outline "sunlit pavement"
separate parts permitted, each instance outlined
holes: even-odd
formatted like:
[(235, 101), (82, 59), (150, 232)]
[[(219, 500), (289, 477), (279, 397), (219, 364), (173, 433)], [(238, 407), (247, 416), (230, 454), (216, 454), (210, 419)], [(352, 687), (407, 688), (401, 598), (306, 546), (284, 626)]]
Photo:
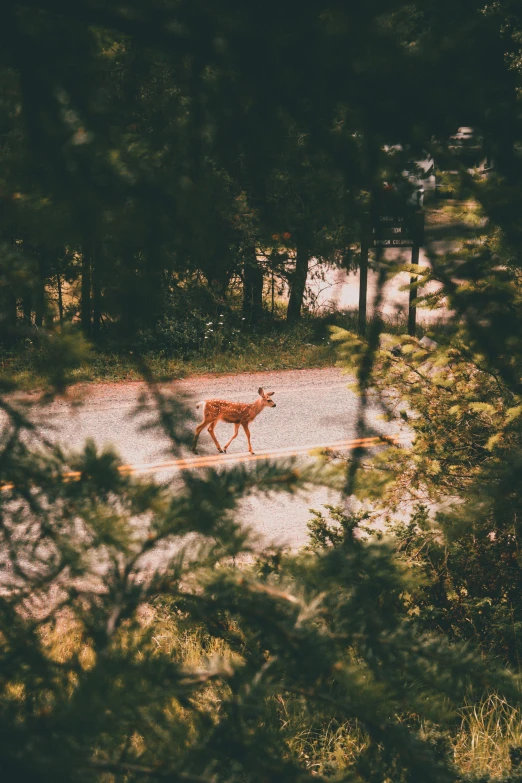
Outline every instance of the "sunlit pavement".
[[(251, 425), (252, 445), (256, 453), (252, 457), (246, 450), (246, 438), (241, 431), (226, 454), (218, 454), (208, 432), (201, 433), (197, 456), (187, 450), (175, 455), (166, 434), (153, 426), (156, 418), (154, 407), (150, 398), (142, 411), (137, 412), (138, 402), (146, 387), (139, 383), (88, 385), (82, 405), (59, 402), (54, 403), (42, 413), (41, 425), (46, 435), (68, 449), (81, 449), (87, 438), (92, 438), (99, 448), (111, 445), (121, 454), (124, 472), (155, 477), (161, 481), (170, 480), (184, 470), (223, 469), (239, 463), (252, 464), (267, 459), (285, 459), (293, 456), (308, 462), (313, 451), (330, 450), (348, 452), (358, 445), (372, 448), (380, 443), (378, 435), (401, 436), (400, 430), (385, 423), (377, 406), (373, 405), (367, 410), (367, 441), (359, 444), (356, 425), (358, 397), (346, 387), (352, 381), (335, 368), (317, 370), (296, 370), (189, 379), (169, 384), (164, 390), (167, 395), (176, 395), (194, 415), (193, 427), (198, 419), (195, 402), (214, 397), (246, 402), (256, 400), (258, 386), (275, 392), (276, 408), (264, 410)], [(320, 486), (296, 497), (250, 497), (241, 502), (241, 519), (266, 541), (284, 542), (293, 547), (304, 545), (307, 539), (306, 524), (310, 517), (309, 508), (319, 508), (326, 503), (337, 503), (340, 497), (332, 490)], [(220, 422), (215, 429), (221, 443), (230, 437), (233, 426)]]

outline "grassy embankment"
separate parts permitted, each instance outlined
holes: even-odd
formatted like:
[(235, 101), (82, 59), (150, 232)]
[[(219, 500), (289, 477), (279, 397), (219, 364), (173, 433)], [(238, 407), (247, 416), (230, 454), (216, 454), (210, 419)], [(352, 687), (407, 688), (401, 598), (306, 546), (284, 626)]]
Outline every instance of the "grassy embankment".
[[(118, 346), (102, 347), (93, 346), (86, 361), (71, 373), (76, 382), (116, 382), (141, 380), (143, 376), (141, 361), (145, 361), (152, 374), (159, 379), (179, 379), (194, 375), (252, 372), (271, 370), (315, 368), (331, 366), (335, 363), (335, 353), (325, 334), (319, 337), (314, 334), (314, 329), (304, 324), (287, 330), (268, 333), (256, 336), (245, 333), (236, 338), (233, 345), (227, 346), (205, 343), (201, 350), (191, 351), (188, 356), (178, 357), (161, 350), (125, 350)], [(18, 387), (24, 389), (36, 389), (44, 385), (44, 376), (41, 369), (45, 364), (47, 347), (26, 340), (24, 345), (10, 351), (0, 351), (0, 372), (5, 376), (11, 377)]]
[[(226, 346), (218, 342), (207, 344), (199, 351), (193, 351), (188, 357), (178, 358), (160, 350), (138, 351), (92, 347), (86, 362), (71, 373), (75, 382), (117, 382), (142, 380), (143, 375), (140, 359), (145, 360), (150, 371), (157, 378), (163, 380), (180, 379), (194, 375), (236, 373), (332, 367), (336, 361), (335, 349), (329, 339), (329, 325), (334, 324), (353, 331), (357, 330), (357, 311), (346, 311), (319, 317), (308, 317), (300, 324), (282, 329), (276, 328), (260, 335), (244, 334), (238, 336), (232, 345)], [(13, 379), (17, 387), (26, 390), (39, 388), (45, 384), (41, 369), (46, 363), (46, 346), (26, 341), (25, 345), (14, 350), (0, 352), (0, 373)], [(385, 318), (385, 331), (397, 334), (406, 334), (406, 321), (404, 317)], [(430, 326), (429, 333), (437, 336), (437, 327)], [(421, 323), (419, 330), (424, 331)]]

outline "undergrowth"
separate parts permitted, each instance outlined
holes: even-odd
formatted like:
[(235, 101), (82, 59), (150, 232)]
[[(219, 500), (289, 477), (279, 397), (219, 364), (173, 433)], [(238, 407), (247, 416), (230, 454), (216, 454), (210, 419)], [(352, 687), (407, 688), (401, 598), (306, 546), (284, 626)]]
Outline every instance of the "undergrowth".
[[(193, 375), (239, 373), (293, 369), (308, 369), (335, 366), (336, 352), (329, 339), (329, 327), (335, 325), (353, 331), (357, 330), (357, 311), (342, 311), (307, 317), (293, 327), (277, 322), (266, 325), (257, 332), (233, 330), (217, 322), (208, 327), (201, 344), (186, 351), (169, 350), (164, 346), (158, 349), (152, 340), (137, 339), (136, 344), (123, 348), (116, 343), (107, 342), (92, 346), (88, 359), (80, 366), (70, 371), (75, 382), (106, 382), (137, 381), (143, 378), (141, 360), (145, 360), (153, 376), (164, 380), (185, 378)], [(9, 350), (0, 348), (0, 370), (4, 377), (9, 375), (19, 388), (27, 390), (41, 388), (44, 376), (40, 369), (46, 362), (47, 342), (35, 333)], [(399, 316), (382, 316), (387, 333), (402, 334), (406, 332), (406, 318)], [(430, 324), (430, 336), (445, 327)], [(420, 319), (418, 330), (420, 336), (427, 330)], [(373, 320), (369, 317), (368, 328)]]
[[(289, 757), (297, 758), (302, 766), (314, 774), (327, 777), (349, 772), (369, 741), (357, 721), (340, 721), (330, 714), (318, 710), (312, 713), (304, 698), (292, 693), (282, 693), (268, 699), (264, 708), (267, 725), (283, 739)], [(501, 778), (513, 769), (513, 758), (522, 745), (522, 709), (511, 705), (496, 694), (486, 693), (482, 698), (466, 706), (460, 711), (453, 736), (448, 738), (460, 773), (471, 777), (485, 775)], [(167, 654), (191, 671), (202, 670), (211, 659), (228, 660), (231, 665), (241, 664), (241, 653), (231, 649), (224, 640), (212, 637), (197, 627), (184, 627), (183, 619), (172, 614), (167, 603), (160, 602), (156, 605), (146, 605), (141, 608), (141, 619), (144, 629), (152, 630), (152, 641), (159, 653)], [(88, 669), (92, 664), (92, 650), (85, 644), (75, 623), (64, 615), (56, 625), (43, 630), (50, 658), (61, 662), (77, 654), (82, 667)], [(197, 707), (216, 721), (222, 700), (230, 698), (229, 686), (211, 681), (199, 693)], [(184, 721), (188, 739), (192, 730), (190, 713), (177, 704), (178, 717)], [(136, 734), (127, 740), (139, 752), (145, 752), (144, 738)], [(23, 688), (10, 692), (11, 699), (24, 698)]]
[(461, 722), (453, 743), (456, 762), (463, 773), (480, 775), (488, 774), (493, 777), (501, 777), (509, 771), (522, 747), (522, 709), (518, 706), (512, 706), (496, 694), (490, 694), (484, 696), (479, 702), (470, 704), (461, 711)]

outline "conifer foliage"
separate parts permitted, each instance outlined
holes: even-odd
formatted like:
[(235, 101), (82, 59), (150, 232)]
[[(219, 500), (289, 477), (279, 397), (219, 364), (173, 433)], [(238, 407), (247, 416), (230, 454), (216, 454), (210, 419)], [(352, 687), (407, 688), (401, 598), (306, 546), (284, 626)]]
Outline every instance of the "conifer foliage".
[[(520, 20), (512, 3), (376, 2), (355, 7), (344, 2), (155, 2), (7, 3), (0, 28), (1, 127), (0, 322), (3, 342), (38, 334), (48, 386), (37, 405), (22, 397), (7, 372), (0, 376), (0, 747), (2, 781), (182, 781), (186, 783), (332, 780), (365, 783), (465, 782), (452, 756), (456, 721), (460, 706), (492, 690), (519, 704), (520, 582), (521, 353), (519, 140)], [(134, 479), (125, 472), (117, 454), (88, 442), (80, 453), (68, 453), (44, 436), (40, 424), (45, 403), (68, 390), (74, 368), (85, 359), (106, 319), (131, 340), (142, 325), (154, 328), (173, 289), (181, 300), (192, 275), (201, 275), (218, 298), (234, 275), (253, 269), (259, 290), (256, 249), (267, 248), (279, 210), (275, 234), (304, 247), (302, 258), (347, 256), (372, 191), (394, 172), (385, 146), (399, 143), (414, 150), (453, 131), (464, 111), (481, 123), (498, 168), (486, 183), (461, 174), (482, 210), (473, 239), (449, 254), (432, 253), (431, 276), (455, 315), (445, 337), (430, 351), (414, 338), (387, 338), (376, 318), (367, 340), (337, 331), (342, 366), (359, 374), (361, 435), (371, 388), (379, 393), (383, 412), (403, 423), (412, 447), (382, 449), (371, 463), (360, 449), (351, 462), (280, 463), (183, 472), (169, 483)], [(341, 489), (345, 506), (314, 514), (308, 550), (258, 552), (253, 538), (236, 520), (237, 503), (248, 494), (298, 493), (316, 483)], [(186, 446), (188, 414), (180, 400), (162, 395), (139, 358), (159, 425), (169, 435), (174, 456)], [(386, 537), (349, 510), (355, 494), (384, 508), (390, 519), (404, 503), (417, 504), (409, 520)], [(303, 751), (302, 734), (315, 731), (324, 748), (329, 726), (342, 738), (343, 759)], [(45, 304), (51, 283), (57, 289), (59, 321)], [(302, 273), (294, 276), (297, 315), (302, 299)], [(379, 293), (390, 270), (379, 254)], [(522, 782), (515, 747), (510, 783)], [(70, 313), (64, 283), (81, 307)]]
[[(279, 730), (281, 697), (290, 697), (310, 720), (349, 722), (364, 735), (364, 747), (348, 775), (363, 781), (393, 775), (395, 780), (458, 780), (441, 734), (471, 686), (496, 688), (516, 699), (518, 682), (464, 646), (450, 645), (444, 636), (422, 632), (408, 615), (405, 594), (412, 591), (412, 577), (386, 544), (365, 542), (357, 534), (357, 519), (346, 526), (346, 535), (336, 546), (238, 567), (231, 563), (250, 551), (248, 539), (233, 519), (237, 499), (248, 493), (292, 492), (322, 478), (315, 468), (304, 470), (290, 464), (184, 474), (182, 486), (139, 482), (121, 473), (116, 455), (88, 443), (80, 455), (64, 455), (42, 442), (32, 450), (21, 435), (37, 436), (29, 415), (5, 401), (1, 504), (2, 570), (1, 698), (3, 775), (5, 780), (99, 780), (105, 772), (133, 779), (216, 780), (305, 780), (317, 777)], [(184, 658), (182, 640), (193, 636), (220, 653), (194, 664)], [(174, 448), (183, 442), (183, 429), (171, 418)]]

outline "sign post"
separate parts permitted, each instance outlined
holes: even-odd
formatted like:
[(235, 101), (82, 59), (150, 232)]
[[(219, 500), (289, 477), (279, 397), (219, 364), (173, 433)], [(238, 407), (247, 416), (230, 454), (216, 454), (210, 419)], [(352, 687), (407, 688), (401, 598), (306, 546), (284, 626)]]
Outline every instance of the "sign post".
[[(369, 221), (364, 223), (361, 241), (360, 283), (359, 298), (359, 310), (358, 331), (360, 335), (364, 335), (366, 328), (367, 301), (368, 249), (377, 247), (386, 248), (412, 247), (411, 265), (418, 265), (420, 247), (423, 243), (424, 219), (424, 214), (394, 200), (387, 200), (376, 204), (369, 217)], [(409, 292), (408, 335), (415, 336), (416, 322), (416, 308), (413, 303), (417, 296), (417, 275), (412, 275), (410, 281), (412, 287)]]
[(369, 252), (368, 229), (367, 220), (364, 221), (361, 242), (360, 274), (359, 295), (358, 330), (359, 336), (364, 336), (366, 331), (367, 301), (368, 258)]
[[(417, 282), (417, 275), (412, 274), (410, 280), (409, 302), (408, 319), (408, 335), (415, 337), (416, 335), (416, 305), (413, 303), (417, 296), (418, 288), (416, 284)], [(412, 245), (412, 254), (411, 261), (412, 265), (417, 265), (419, 258), (419, 245)]]

